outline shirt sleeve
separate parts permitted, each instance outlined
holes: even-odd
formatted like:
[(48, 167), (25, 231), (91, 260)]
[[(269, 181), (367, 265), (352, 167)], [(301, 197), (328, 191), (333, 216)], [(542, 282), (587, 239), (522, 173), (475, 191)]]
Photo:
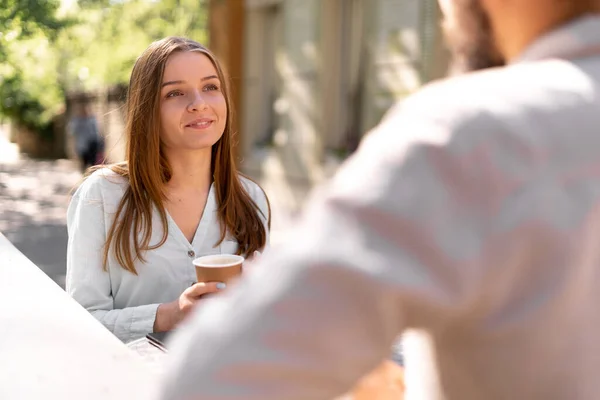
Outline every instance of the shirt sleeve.
[(127, 342), (142, 337), (153, 331), (158, 304), (152, 304), (120, 309), (114, 309), (111, 287), (111, 278), (110, 273), (102, 269), (103, 250), (106, 239), (105, 215), (101, 192), (97, 186), (97, 180), (105, 178), (92, 175), (83, 185), (73, 197), (69, 206), (67, 214), (68, 241), (67, 254), (67, 266), (66, 289), (70, 296), (85, 308), (107, 328), (121, 340)]
[(266, 194), (261, 187), (257, 187), (256, 190), (255, 200), (261, 212), (261, 219), (264, 225), (266, 237), (265, 242), (265, 246), (263, 252), (267, 250), (270, 246), (270, 234), (271, 216), (271, 212), (269, 203)]
[(370, 134), (356, 154), (343, 166), (331, 183), (314, 195), (299, 223), (286, 244), (273, 248), (260, 259), (256, 269), (223, 295), (206, 302), (173, 340), (169, 370), (162, 393), (162, 399), (174, 399), (328, 400), (347, 392), (355, 382), (389, 355), (394, 340), (406, 328), (419, 327), (431, 330), (440, 329), (448, 319), (472, 303), (478, 289), (481, 242), (485, 229), (481, 222), (485, 219), (486, 188), (485, 166), (469, 169), (469, 149), (454, 139), (448, 130), (429, 120), (392, 116)]
[(258, 207), (259, 211), (259, 216), (265, 228), (265, 233), (266, 235), (265, 246), (260, 253), (264, 253), (270, 246), (270, 237), (271, 215), (271, 211), (269, 201), (265, 192), (260, 186), (253, 181), (247, 178), (243, 178), (242, 183), (252, 199)]

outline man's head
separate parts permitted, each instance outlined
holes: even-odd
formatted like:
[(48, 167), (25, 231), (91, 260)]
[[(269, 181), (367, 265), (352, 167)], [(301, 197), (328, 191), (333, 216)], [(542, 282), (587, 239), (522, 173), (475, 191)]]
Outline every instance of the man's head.
[(471, 71), (505, 65), (505, 59), (497, 47), (488, 13), (484, 8), (481, 0), (440, 0), (440, 5), (444, 14), (444, 27), (448, 43), (453, 53), (455, 66), (459, 71)]
[(541, 35), (574, 18), (589, 12), (596, 12), (600, 10), (599, 0), (439, 0), (444, 16), (444, 26), (450, 47), (454, 54), (455, 68), (461, 71), (470, 71), (501, 66), (516, 57), (530, 44)]

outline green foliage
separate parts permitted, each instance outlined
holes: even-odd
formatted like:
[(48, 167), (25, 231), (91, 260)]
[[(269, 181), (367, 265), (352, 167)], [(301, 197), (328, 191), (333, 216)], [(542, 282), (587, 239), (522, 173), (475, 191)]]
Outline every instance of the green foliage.
[(126, 84), (135, 60), (151, 42), (170, 35), (188, 36), (201, 42), (206, 42), (206, 9), (205, 2), (201, 0), (164, 0), (160, 1), (144, 0), (80, 0), (78, 7), (71, 10), (78, 15), (82, 23), (64, 32), (60, 39), (60, 46), (63, 58), (68, 61), (66, 68), (69, 89), (90, 89), (116, 84)]
[(70, 91), (94, 90), (111, 86), (127, 84), (135, 60), (152, 41), (171, 35), (186, 36), (201, 42), (206, 42), (206, 0), (0, 0), (0, 114), (7, 116), (15, 122), (45, 136), (49, 134), (52, 118), (64, 108), (65, 97)]
[(63, 101), (56, 83), (57, 78), (54, 67), (54, 54), (51, 47), (58, 33), (72, 24), (69, 19), (61, 19), (56, 16), (60, 3), (56, 0), (0, 0), (0, 57), (0, 113), (10, 118), (18, 124), (45, 135), (52, 133), (51, 119), (58, 111)]
[(56, 13), (60, 5), (60, 0), (0, 0), (0, 20), (2, 28), (2, 40), (7, 40), (7, 37), (16, 39), (30, 36), (35, 34), (40, 30), (51, 36), (63, 27), (66, 23), (56, 17)]
[(34, 36), (27, 40), (22, 40), (9, 47), (9, 67), (5, 68), (0, 86), (0, 111), (19, 124), (37, 132), (52, 132), (49, 128), (53, 116), (60, 112), (63, 102), (63, 96), (57, 83), (57, 78), (54, 53), (43, 37)]

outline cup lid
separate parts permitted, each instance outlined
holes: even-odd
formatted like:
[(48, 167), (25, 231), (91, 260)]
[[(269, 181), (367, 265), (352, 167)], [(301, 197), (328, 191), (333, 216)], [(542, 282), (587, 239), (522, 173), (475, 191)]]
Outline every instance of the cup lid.
[(245, 258), (241, 256), (237, 255), (229, 254), (219, 254), (215, 255), (211, 255), (199, 257), (193, 260), (193, 264), (196, 266), (217, 267), (228, 267), (237, 265), (244, 262)]

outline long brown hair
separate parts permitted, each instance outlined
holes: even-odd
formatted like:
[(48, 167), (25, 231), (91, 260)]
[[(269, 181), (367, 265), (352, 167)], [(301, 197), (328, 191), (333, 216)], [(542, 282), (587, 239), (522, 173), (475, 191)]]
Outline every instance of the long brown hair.
[[(220, 239), (215, 245), (221, 244), (228, 232), (239, 244), (238, 253), (247, 257), (265, 246), (267, 233), (260, 217), (261, 211), (242, 185), (232, 149), (234, 136), (232, 119), (233, 115), (228, 80), (218, 60), (207, 48), (192, 40), (178, 37), (168, 37), (151, 44), (137, 60), (131, 74), (126, 103), (126, 125), (127, 149), (125, 162), (108, 166), (112, 171), (128, 180), (129, 184), (119, 205), (104, 248), (103, 267), (107, 269), (109, 253), (113, 248), (116, 259), (123, 268), (135, 274), (134, 260), (145, 261), (143, 252), (163, 246), (168, 236), (168, 225), (167, 214), (164, 204), (166, 197), (165, 184), (171, 179), (172, 170), (162, 150), (160, 135), (160, 89), (166, 63), (170, 55), (176, 52), (200, 52), (210, 59), (218, 74), (227, 107), (227, 118), (223, 135), (212, 147), (211, 171), (213, 176), (220, 224)], [(153, 205), (158, 209), (163, 230), (162, 239), (156, 244), (151, 244)], [(267, 219), (270, 230), (270, 206)]]

